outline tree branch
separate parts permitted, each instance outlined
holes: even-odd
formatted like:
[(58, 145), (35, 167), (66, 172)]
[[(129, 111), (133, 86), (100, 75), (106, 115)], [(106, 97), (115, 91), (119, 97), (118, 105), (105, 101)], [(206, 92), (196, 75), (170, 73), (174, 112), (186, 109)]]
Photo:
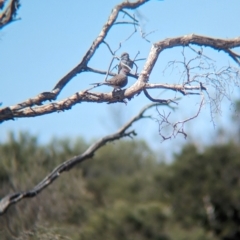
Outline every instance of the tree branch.
[(20, 0), (10, 0), (8, 4), (4, 10), (4, 5), (6, 1), (5, 0), (1, 0), (0, 3), (0, 9), (3, 9), (2, 13), (1, 11), (0, 14), (0, 29), (4, 27), (8, 24), (12, 22), (17, 20), (16, 18), (17, 10), (19, 9), (20, 5)]
[(40, 193), (40, 192), (51, 184), (60, 176), (60, 174), (71, 169), (76, 165), (82, 162), (87, 159), (92, 158), (97, 150), (102, 147), (109, 142), (118, 140), (125, 137), (129, 137), (136, 136), (135, 130), (126, 131), (131, 127), (133, 123), (137, 121), (148, 117), (143, 115), (147, 110), (155, 106), (162, 105), (160, 104), (150, 104), (142, 109), (137, 115), (130, 120), (122, 127), (116, 132), (110, 135), (108, 135), (100, 139), (89, 147), (85, 152), (68, 160), (64, 162), (58, 166), (39, 183), (32, 189), (28, 191), (23, 192), (19, 192), (7, 195), (1, 199), (0, 204), (0, 215), (6, 212), (6, 211), (11, 205), (15, 204), (25, 198), (30, 198), (34, 197)]
[[(158, 109), (157, 110), (160, 117), (160, 121), (158, 118), (157, 120), (159, 124), (159, 135), (162, 137), (163, 141), (166, 140), (173, 138), (171, 137), (175, 137), (179, 134), (183, 134), (185, 139), (186, 137), (187, 139), (187, 135), (185, 131), (184, 132), (184, 127), (185, 123), (190, 121), (198, 117), (202, 108), (204, 101), (204, 95), (201, 94), (202, 99), (201, 100), (198, 110), (196, 114), (184, 120), (176, 122), (177, 123), (172, 123), (169, 121), (170, 113), (166, 116), (165, 112), (163, 112), (163, 114), (160, 113)], [(167, 127), (172, 127), (172, 129), (171, 133), (167, 136), (162, 133), (164, 128), (166, 128)]]
[[(134, 88), (135, 84), (128, 89), (112, 92), (107, 93), (97, 92), (90, 92), (87, 90), (78, 92), (69, 97), (64, 99), (60, 101), (47, 104), (40, 106), (29, 107), (16, 111), (12, 111), (9, 107), (0, 109), (0, 122), (16, 118), (30, 117), (34, 117), (42, 115), (49, 114), (55, 112), (59, 112), (71, 109), (71, 107), (78, 103), (87, 102), (110, 103), (121, 102), (125, 102), (125, 99), (131, 100), (135, 94), (142, 91), (144, 88), (149, 89), (159, 88), (160, 89), (167, 89), (175, 91), (180, 92), (184, 95), (191, 94), (185, 90), (191, 91), (192, 90), (198, 90), (205, 89), (198, 86), (188, 86), (168, 84), (152, 84), (148, 83), (144, 87), (139, 86)], [(30, 98), (28, 101), (29, 102), (33, 101)], [(18, 106), (12, 106), (13, 109)], [(194, 94), (200, 94), (198, 93), (191, 93)]]
[(171, 102), (172, 102), (176, 104), (178, 103), (170, 99), (165, 100), (167, 99), (156, 99), (151, 97), (149, 93), (148, 93), (146, 89), (143, 90), (143, 91), (146, 97), (153, 102), (159, 102), (157, 103), (167, 104)]
[[(105, 41), (106, 36), (111, 28), (116, 22), (119, 12), (123, 12), (135, 22), (138, 21), (128, 13), (127, 15), (125, 9), (135, 9), (149, 1), (147, 0), (138, 0), (134, 2), (125, 1), (114, 8), (111, 13), (107, 21), (100, 32), (98, 36), (92, 44), (78, 65), (74, 68), (61, 79), (58, 82), (52, 91), (40, 93), (36, 96), (18, 104), (0, 109), (0, 122), (17, 118), (28, 117), (33, 117), (56, 112), (67, 110), (76, 104), (82, 102), (95, 102), (100, 103), (104, 102), (109, 103), (126, 102), (126, 99), (130, 100), (144, 90), (149, 89), (166, 89), (178, 92), (184, 95), (191, 95), (189, 94), (199, 95), (201, 92), (193, 92), (196, 90), (200, 91), (204, 90), (207, 91), (204, 80), (200, 82), (197, 78), (203, 78), (205, 75), (196, 75), (190, 79), (190, 70), (194, 68), (189, 67), (191, 62), (202, 57), (202, 52), (197, 52), (198, 56), (187, 62), (185, 58), (183, 62), (187, 76), (187, 80), (181, 84), (148, 83), (151, 73), (158, 58), (162, 51), (166, 49), (181, 46), (187, 46), (191, 45), (206, 46), (210, 47), (219, 51), (222, 50), (231, 56), (235, 62), (239, 63), (239, 54), (235, 53), (232, 49), (240, 46), (240, 37), (231, 39), (224, 39), (214, 38), (192, 34), (174, 38), (168, 38), (162, 41), (157, 42), (152, 45), (150, 52), (143, 68), (139, 75), (129, 74), (132, 77), (137, 78), (137, 80), (133, 85), (126, 89), (116, 92), (105, 93), (99, 92), (90, 92), (92, 88), (80, 91), (65, 99), (43, 105), (43, 101), (55, 101), (58, 95), (70, 80), (75, 76), (83, 72), (92, 72), (114, 76), (113, 72), (97, 70), (89, 67), (88, 63), (101, 43), (105, 43), (112, 54), (113, 52), (110, 47)], [(149, 100), (155, 102), (157, 99), (153, 99), (146, 91), (144, 93)], [(219, 87), (213, 80), (212, 86)], [(197, 81), (197, 85), (190, 85), (190, 81), (192, 83)], [(207, 75), (206, 79), (210, 79)], [(165, 102), (169, 100), (161, 100)], [(220, 84), (219, 80), (217, 83)]]
[[(70, 80), (76, 76), (76, 75), (86, 71), (88, 63), (102, 42), (103, 42), (112, 26), (114, 25), (118, 16), (119, 12), (125, 9), (135, 9), (147, 2), (150, 0), (138, 0), (134, 2), (124, 2), (116, 6), (113, 9), (107, 21), (102, 28), (102, 29), (96, 39), (95, 39), (90, 47), (82, 59), (79, 64), (66, 74), (63, 78), (59, 80), (51, 92), (45, 92), (44, 94), (42, 93), (35, 97), (31, 98), (31, 101), (25, 101), (22, 103), (15, 105), (15, 106), (14, 110), (18, 110), (35, 105), (39, 105), (48, 100), (49, 101), (55, 100), (62, 90)], [(17, 0), (13, 1), (11, 2), (18, 2)], [(11, 107), (10, 108), (12, 111)]]
[[(229, 39), (212, 38), (210, 37), (193, 34), (189, 34), (191, 35), (187, 35), (180, 37), (172, 38), (168, 38), (162, 41), (160, 41), (154, 44), (158, 52), (159, 53), (168, 48), (170, 48), (180, 46), (187, 46), (191, 44), (201, 46), (210, 47), (216, 50), (220, 51), (224, 51), (224, 52), (229, 54), (238, 65), (239, 63), (239, 55), (229, 50), (240, 46), (240, 37)], [(238, 62), (236, 60), (233, 56), (238, 58)]]

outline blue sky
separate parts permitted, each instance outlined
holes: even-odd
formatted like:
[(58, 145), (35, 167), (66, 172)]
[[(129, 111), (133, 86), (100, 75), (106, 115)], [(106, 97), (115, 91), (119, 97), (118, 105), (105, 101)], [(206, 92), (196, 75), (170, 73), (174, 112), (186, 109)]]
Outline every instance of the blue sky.
[[(13, 105), (36, 95), (44, 91), (50, 91), (58, 81), (62, 77), (70, 70), (79, 63), (85, 53), (97, 36), (108, 17), (113, 7), (121, 1), (105, 0), (101, 1), (93, 0), (86, 1), (82, 0), (61, 1), (56, 0), (46, 1), (31, 1), (21, 0), (22, 5), (18, 13), (21, 20), (13, 23), (1, 30), (0, 35), (0, 101), (5, 106)], [(146, 32), (154, 31), (148, 38), (151, 42), (142, 40), (138, 31), (129, 41), (123, 43), (118, 55), (127, 50), (133, 58), (139, 50), (139, 57), (147, 57), (151, 44), (169, 37), (179, 36), (193, 33), (222, 38), (230, 38), (240, 36), (239, 24), (240, 20), (240, 0), (228, 0), (168, 0), (162, 1), (152, 0), (136, 11), (130, 12), (141, 16), (140, 22), (142, 29)], [(44, 143), (49, 141), (54, 137), (65, 137), (74, 138), (82, 135), (87, 141), (101, 137), (114, 131), (123, 123), (139, 111), (149, 100), (141, 95), (132, 100), (126, 105), (119, 103), (110, 105), (106, 104), (86, 103), (75, 105), (71, 110), (60, 113), (51, 114), (34, 118), (24, 118), (6, 122), (0, 125), (0, 142), (4, 141), (9, 131), (17, 132), (26, 131), (39, 136), (40, 142)], [(144, 120), (136, 124), (136, 129), (139, 134), (138, 138), (145, 138), (155, 150), (170, 149), (183, 141), (181, 137), (162, 143), (158, 133), (158, 127), (155, 121)], [(215, 133), (211, 120), (208, 107), (206, 105), (197, 119), (185, 126), (190, 139), (197, 141), (206, 141), (213, 137)], [(179, 78), (178, 74), (167, 75), (162, 73), (168, 61), (180, 58), (182, 49), (177, 48), (163, 52), (150, 79), (153, 82), (177, 82)], [(80, 90), (88, 87), (90, 83), (103, 80), (103, 76), (95, 74), (85, 73), (79, 75), (73, 79), (59, 96), (59, 100), (71, 95)], [(200, 98), (192, 97), (186, 97), (181, 102), (177, 111), (172, 114), (173, 119), (184, 119), (197, 111), (196, 106)], [(121, 26), (117, 25), (110, 32), (107, 39), (113, 50), (134, 30), (131, 26)], [(88, 66), (106, 71), (111, 60), (111, 55), (106, 47), (102, 44)], [(232, 112), (230, 103), (223, 103), (223, 114), (216, 117), (216, 126), (228, 124), (227, 118)], [(219, 66), (228, 63), (235, 64), (224, 53), (216, 53), (208, 49), (204, 50), (218, 61)], [(160, 97), (165, 95), (164, 91), (153, 91), (153, 97)], [(97, 91), (110, 91), (110, 87), (101, 87)], [(236, 97), (240, 96), (237, 89), (232, 96)], [(129, 79), (129, 86), (134, 83), (135, 79)], [(138, 63), (140, 71), (144, 61)], [(152, 115), (157, 117), (157, 112), (153, 110)]]

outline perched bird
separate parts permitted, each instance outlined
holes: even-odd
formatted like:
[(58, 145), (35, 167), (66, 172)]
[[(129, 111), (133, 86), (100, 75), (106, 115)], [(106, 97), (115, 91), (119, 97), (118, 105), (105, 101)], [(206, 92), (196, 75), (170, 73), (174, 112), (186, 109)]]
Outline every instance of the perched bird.
[(120, 59), (121, 59), (119, 64), (118, 67), (118, 73), (120, 73), (121, 69), (124, 68), (128, 69), (129, 73), (133, 67), (134, 63), (134, 61), (133, 61), (129, 58), (129, 54), (127, 52), (123, 52), (121, 55)]
[(90, 85), (94, 85), (99, 86), (103, 85), (107, 85), (112, 87), (115, 89), (112, 91), (115, 91), (124, 87), (127, 85), (128, 81), (127, 72), (128, 74), (129, 70), (125, 68), (122, 68), (119, 73), (110, 79), (104, 82), (94, 83)]

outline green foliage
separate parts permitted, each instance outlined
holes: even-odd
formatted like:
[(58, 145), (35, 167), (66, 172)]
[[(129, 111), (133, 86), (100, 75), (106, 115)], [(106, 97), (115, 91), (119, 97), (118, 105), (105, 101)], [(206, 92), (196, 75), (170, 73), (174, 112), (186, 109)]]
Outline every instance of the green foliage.
[(23, 231), (17, 239), (18, 240), (70, 240), (70, 238), (61, 234), (58, 233), (62, 231), (59, 229), (57, 229), (53, 227), (50, 228), (46, 226), (40, 226), (36, 225), (31, 231)]
[(95, 214), (90, 217), (83, 229), (81, 233), (81, 239), (83, 240), (94, 239), (97, 235), (99, 239), (113, 239), (117, 240), (124, 239), (140, 239), (138, 240), (147, 239), (165, 240), (169, 239), (164, 232), (164, 225), (166, 218), (163, 213), (163, 207), (160, 203), (136, 204), (133, 205), (122, 201), (118, 201), (114, 204), (106, 208), (99, 209)]
[(239, 146), (229, 142), (229, 144), (209, 147), (203, 153), (199, 153), (195, 146), (186, 146), (178, 156), (176, 156), (176, 160), (169, 168), (169, 175), (165, 180), (165, 190), (171, 197), (169, 198), (175, 213), (175, 217), (186, 227), (190, 227), (194, 224), (199, 224), (206, 229), (212, 230), (220, 239), (240, 239), (240, 233), (239, 229), (240, 221), (240, 194), (239, 190), (240, 178), (240, 151)]
[[(126, 140), (108, 144), (98, 151), (94, 157), (84, 162), (69, 172), (64, 174), (36, 197), (32, 199), (26, 199), (10, 208), (7, 213), (0, 218), (0, 239), (25, 239), (29, 240), (42, 239), (71, 239), (75, 240), (102, 239), (125, 239), (182, 240), (232, 240), (239, 239), (240, 211), (240, 193), (238, 189), (240, 182), (240, 149), (236, 143), (208, 147), (200, 153), (194, 145), (188, 145), (183, 148), (182, 152), (175, 156), (175, 161), (168, 165), (157, 161), (155, 155), (143, 141), (130, 141)], [(0, 197), (15, 191), (30, 189), (46, 176), (54, 167), (67, 159), (84, 151), (88, 144), (81, 139), (73, 141), (66, 139), (60, 140), (54, 139), (48, 144), (43, 146), (38, 143), (37, 138), (23, 132), (17, 137), (10, 133), (8, 142), (0, 144)]]
[(131, 201), (144, 201), (144, 199), (148, 198), (148, 194), (146, 193), (151, 187), (150, 185), (153, 178), (152, 173), (157, 164), (153, 154), (144, 142), (125, 141), (121, 141), (116, 144), (109, 144), (98, 152), (94, 158), (94, 162), (88, 161), (82, 164), (84, 178), (87, 180), (88, 189), (93, 193), (98, 204), (108, 204), (112, 203), (117, 199), (121, 199)]

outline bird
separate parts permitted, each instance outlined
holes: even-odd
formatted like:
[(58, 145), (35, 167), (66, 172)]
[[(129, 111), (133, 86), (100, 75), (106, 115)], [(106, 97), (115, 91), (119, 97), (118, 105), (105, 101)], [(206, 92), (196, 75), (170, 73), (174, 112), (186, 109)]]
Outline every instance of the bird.
[(90, 84), (93, 85), (99, 86), (103, 85), (107, 85), (112, 87), (114, 88), (113, 92), (114, 91), (118, 90), (126, 86), (128, 82), (128, 78), (127, 75), (129, 71), (129, 69), (123, 68), (122, 68), (119, 73), (110, 79), (104, 82), (94, 83)]
[(119, 64), (118, 67), (118, 73), (120, 73), (121, 69), (124, 68), (128, 69), (130, 73), (131, 69), (132, 70), (134, 64), (134, 60), (133, 62), (129, 57), (129, 54), (127, 52), (123, 52), (121, 55), (120, 59), (121, 59)]

